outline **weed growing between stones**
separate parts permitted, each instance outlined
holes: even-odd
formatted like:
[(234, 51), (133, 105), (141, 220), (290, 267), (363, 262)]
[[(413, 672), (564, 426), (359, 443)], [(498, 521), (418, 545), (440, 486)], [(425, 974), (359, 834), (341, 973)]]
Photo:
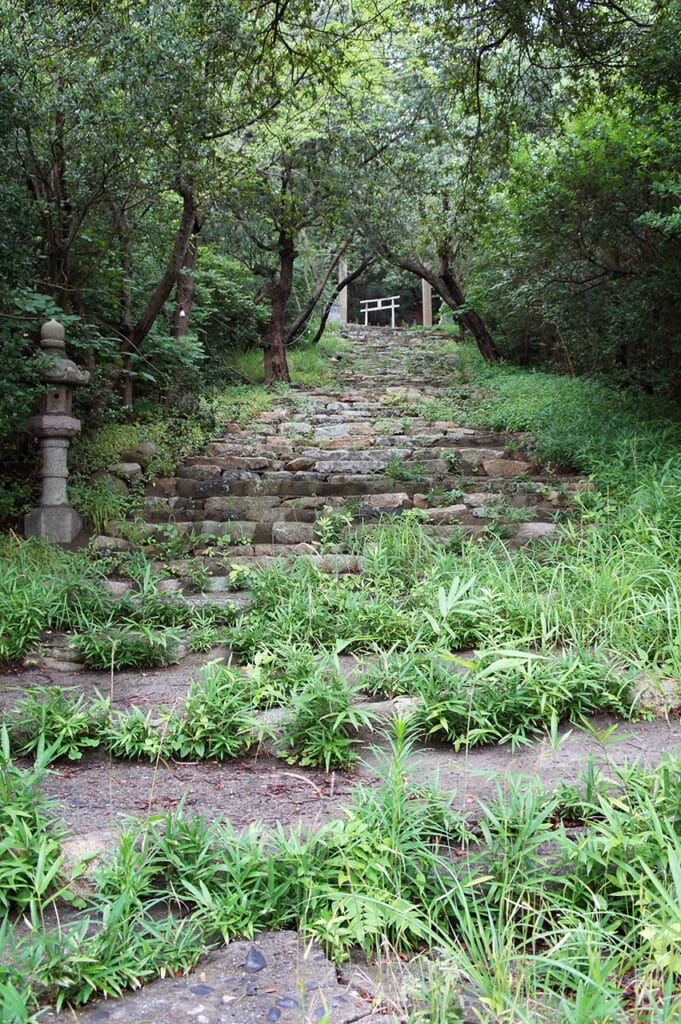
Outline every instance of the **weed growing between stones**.
[(44, 763), (47, 757), (45, 750), (49, 751), (49, 760), (64, 757), (70, 760), (79, 760), (86, 749), (99, 746), (105, 721), (105, 709), (92, 708), (82, 694), (77, 695), (74, 688), (62, 689), (58, 687), (36, 687), (16, 704), (9, 719), (9, 733), (11, 749), (14, 754), (35, 757)]
[(184, 634), (191, 635), (194, 625), (203, 630), (209, 621), (215, 626), (235, 617), (231, 606), (193, 608), (182, 600), (169, 598), (159, 587), (161, 578), (145, 560), (133, 556), (127, 563), (128, 575), (135, 587), (118, 600), (104, 587), (104, 574), (110, 567), (109, 555), (104, 557), (102, 567), (85, 552), (70, 553), (37, 541), (21, 541), (11, 536), (0, 541), (0, 664), (22, 659), (54, 631), (72, 631), (69, 641), (91, 667), (101, 669), (148, 666), (168, 663), (176, 657), (178, 646)]
[(369, 711), (356, 702), (359, 687), (349, 685), (336, 670), (331, 675), (315, 677), (291, 695), (291, 710), (282, 724), (282, 749), (287, 761), (305, 766), (323, 766), (326, 771), (350, 768), (356, 761), (357, 731), (361, 728), (371, 727), (374, 719)]
[(559, 723), (564, 720), (577, 721), (597, 712), (617, 714), (629, 720), (636, 717), (633, 681), (618, 666), (601, 662), (581, 653), (555, 658), (516, 651), (480, 653), (475, 668), (461, 674), (436, 672), (417, 674), (412, 685), (422, 700), (412, 714), (411, 724), (420, 737), (453, 743), (454, 749), (485, 744), (510, 742), (513, 748), (531, 743), (541, 733), (556, 734)]
[(78, 633), (73, 636), (72, 644), (86, 665), (94, 669), (106, 670), (112, 666), (117, 670), (135, 667), (146, 667), (169, 664), (178, 661), (179, 633), (175, 629), (162, 628), (159, 624), (138, 622), (133, 625), (114, 625), (101, 631)]
[(386, 464), (384, 472), (386, 476), (396, 481), (420, 483), (424, 483), (427, 479), (425, 468), (418, 463), (412, 463), (406, 462), (394, 455)]
[[(22, 911), (33, 904), (37, 906), (52, 896), (58, 887), (58, 874), (63, 860), (60, 849), (60, 842), (66, 832), (56, 817), (56, 802), (44, 796), (40, 789), (40, 782), (47, 760), (42, 742), (38, 747), (33, 767), (23, 771), (12, 763), (10, 753), (10, 737), (4, 725), (0, 731), (0, 913), (6, 914), (10, 911)], [(0, 933), (8, 939), (7, 921)]]
[[(0, 973), (4, 1001), (21, 1021), (41, 1002), (81, 1004), (98, 991), (113, 994), (164, 972), (188, 970), (208, 947), (238, 935), (251, 937), (261, 928), (297, 928), (322, 940), (337, 958), (355, 944), (372, 954), (386, 940), (397, 950), (412, 951), (424, 945), (438, 949), (425, 990), (415, 995), (410, 1021), (447, 1023), (463, 1000), (511, 1021), (629, 1019), (634, 1010), (664, 1024), (678, 1020), (681, 997), (676, 986), (681, 902), (681, 763), (670, 759), (654, 769), (591, 763), (579, 783), (549, 791), (520, 779), (483, 804), (477, 821), (466, 821), (436, 792), (413, 782), (409, 766), (411, 747), (404, 722), (397, 722), (390, 750), (382, 755), (379, 787), (359, 788), (343, 819), (327, 823), (314, 836), (279, 830), (265, 838), (257, 824), (239, 836), (227, 825), (210, 825), (181, 811), (148, 821), (125, 834), (94, 880), (94, 892), (76, 899), (79, 910), (69, 925), (41, 932), (40, 921), (57, 892), (72, 899), (60, 874), (59, 833), (35, 789), (40, 768), (24, 774), (10, 763), (6, 741), (0, 781), (3, 817), (14, 845), (30, 854), (20, 860), (4, 858), (0, 885), (5, 911), (19, 896), (33, 924), (25, 938), (12, 942)], [(39, 830), (41, 849), (25, 840)], [(7, 918), (0, 933), (9, 936)]]
[(135, 705), (125, 711), (111, 711), (109, 699), (100, 697), (87, 706), (83, 697), (75, 697), (54, 687), (36, 687), (8, 718), (10, 743), (13, 754), (40, 754), (43, 764), (62, 758), (80, 760), (84, 749), (103, 745), (115, 756), (155, 761), (159, 758), (192, 759), (212, 758), (220, 760), (241, 756), (253, 746), (262, 727), (253, 717), (249, 690), (240, 674), (221, 664), (213, 663), (204, 667), (189, 687), (182, 710), (166, 709), (144, 715)]

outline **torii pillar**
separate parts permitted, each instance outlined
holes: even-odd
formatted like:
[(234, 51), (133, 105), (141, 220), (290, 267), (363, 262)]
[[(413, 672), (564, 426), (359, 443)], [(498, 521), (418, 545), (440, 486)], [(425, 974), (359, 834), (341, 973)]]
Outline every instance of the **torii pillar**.
[[(347, 324), (348, 320), (348, 289), (345, 285), (338, 294), (338, 310), (341, 323)], [(338, 279), (339, 283), (347, 277), (347, 263), (340, 261), (338, 271)]]
[(423, 325), (426, 327), (432, 327), (433, 323), (432, 312), (432, 289), (430, 283), (422, 279), (422, 314)]

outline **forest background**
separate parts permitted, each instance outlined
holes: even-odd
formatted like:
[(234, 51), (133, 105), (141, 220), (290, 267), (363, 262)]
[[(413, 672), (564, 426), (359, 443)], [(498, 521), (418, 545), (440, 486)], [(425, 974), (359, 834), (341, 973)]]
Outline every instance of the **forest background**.
[(401, 293), (403, 308), (417, 318), (421, 277), (441, 298), (440, 314), (475, 339), (484, 358), (532, 364), (674, 399), (679, 391), (681, 176), (681, 3), (640, 0), (547, 0), (464, 3), (365, 0), (314, 3), (309, 0), (116, 2), (0, 0), (0, 353), (4, 379), (0, 394), (0, 458), (7, 476), (0, 512), (8, 523), (30, 504), (34, 445), (24, 426), (41, 391), (37, 325), (55, 315), (66, 326), (69, 354), (91, 371), (90, 383), (77, 394), (85, 430), (116, 422), (201, 417), (201, 398), (212, 388), (241, 380), (227, 364), (232, 353), (261, 348), (267, 381), (289, 380), (287, 352), (315, 341), (344, 273), (351, 281), (352, 319), (360, 298)]

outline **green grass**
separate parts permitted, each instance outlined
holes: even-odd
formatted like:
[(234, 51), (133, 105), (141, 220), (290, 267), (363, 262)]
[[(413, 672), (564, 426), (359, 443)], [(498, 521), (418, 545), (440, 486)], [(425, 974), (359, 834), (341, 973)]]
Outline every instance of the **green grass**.
[[(681, 699), (681, 435), (678, 422), (658, 405), (587, 382), (484, 366), (469, 358), (461, 370), (466, 382), (489, 389), (470, 403), (470, 415), (489, 428), (530, 431), (539, 457), (588, 473), (595, 485), (572, 506), (559, 539), (509, 554), (498, 538), (480, 546), (460, 538), (455, 552), (432, 542), (414, 515), (362, 529), (344, 542), (364, 561), (363, 575), (329, 576), (303, 563), (248, 574), (254, 605), (226, 634), (246, 668), (215, 667), (192, 687), (186, 712), (113, 715), (93, 734), (84, 707), (68, 705), (64, 692), (20, 709), (21, 733), (41, 765), (54, 756), (75, 756), (99, 735), (119, 757), (216, 757), (241, 755), (257, 737), (251, 708), (290, 707), (284, 750), (299, 762), (331, 767), (351, 764), (362, 713), (334, 668), (335, 653), (354, 651), (379, 659), (358, 682), (367, 694), (416, 696), (420, 702), (408, 726), (400, 722), (377, 789), (360, 789), (346, 816), (311, 835), (280, 833), (264, 842), (256, 827), (242, 836), (180, 815), (159, 819), (124, 839), (73, 929), (41, 936), (38, 930), (15, 948), (0, 978), (0, 995), (29, 1012), (37, 998), (81, 1002), (97, 991), (110, 991), (193, 963), (215, 934), (251, 936), (259, 928), (301, 928), (340, 957), (353, 943), (373, 952), (385, 939), (403, 951), (435, 946), (442, 952), (411, 1012), (412, 1023), (453, 1024), (461, 991), (473, 992), (491, 1019), (524, 1022), (678, 1022), (681, 1017), (681, 765), (671, 758), (655, 769), (591, 763), (577, 783), (547, 792), (525, 779), (493, 795), (472, 821), (459, 816), (428, 787), (410, 782), (406, 767), (412, 738), (438, 739), (463, 750), (482, 743), (526, 744), (540, 735), (557, 744), (560, 720), (580, 721), (597, 710), (631, 719), (645, 712), (638, 687), (669, 689), (671, 705)], [(127, 564), (136, 597), (114, 605), (103, 592), (96, 561), (8, 538), (0, 548), (0, 659), (19, 659), (39, 641), (43, 628), (72, 629), (96, 638), (105, 628), (149, 632), (216, 629), (213, 616), (194, 620), (181, 603), (167, 603), (140, 552)], [(34, 791), (27, 796), (5, 752), (5, 821), (12, 830), (5, 886), (7, 907), (17, 871), (21, 904), (37, 915), (57, 887), (58, 831)], [(245, 422), (278, 402), (277, 391), (244, 387), (217, 399), (223, 418)], [(457, 418), (465, 396), (455, 393), (426, 411), (434, 418)], [(334, 544), (347, 526), (342, 513), (319, 525), (321, 542)], [(108, 638), (102, 663), (119, 647)], [(178, 538), (161, 538), (170, 557)]]
[[(332, 382), (338, 372), (330, 358), (348, 351), (349, 343), (340, 337), (340, 333), (333, 325), (329, 325), (319, 343), (313, 346), (304, 340), (299, 341), (287, 348), (287, 361), (292, 381), (313, 386)], [(255, 385), (262, 384), (265, 379), (263, 349), (258, 347), (229, 357), (229, 364)]]
[[(354, 945), (373, 955), (387, 941), (398, 951), (437, 946), (423, 991), (413, 1000), (410, 1020), (454, 1024), (456, 1002), (464, 992), (495, 1019), (522, 1022), (634, 1021), (634, 1005), (662, 1024), (678, 1021), (681, 998), (675, 978), (681, 954), (681, 763), (670, 758), (654, 769), (592, 762), (576, 784), (545, 792), (536, 781), (519, 780), (489, 798), (475, 820), (462, 818), (440, 794), (410, 778), (411, 743), (399, 719), (390, 749), (381, 755), (378, 786), (359, 787), (344, 816), (309, 835), (279, 830), (265, 839), (257, 822), (243, 833), (177, 812), (134, 827), (121, 837), (71, 922), (55, 931), (37, 929), (10, 944), (0, 975), (5, 1005), (14, 1005), (20, 1021), (39, 1003), (80, 1005), (97, 992), (113, 995), (164, 972), (188, 970), (217, 938), (252, 937), (258, 930), (296, 928), (322, 942), (339, 959)], [(4, 819), (14, 828), (28, 820), (38, 823), (43, 853), (21, 862), (23, 882), (17, 889), (13, 862), (3, 858), (0, 887), (15, 904), (17, 891), (37, 921), (59, 889), (58, 830), (43, 817), (34, 774), (20, 772), (6, 757), (0, 775)], [(0, 934), (10, 940), (9, 921), (5, 917)]]
[[(162, 576), (153, 572), (150, 563), (157, 549), (120, 554), (100, 556), (88, 550), (72, 553), (33, 539), (23, 541), (13, 535), (0, 539), (0, 664), (18, 661), (38, 649), (45, 631), (71, 631), (74, 635), (72, 641), (90, 666), (96, 668), (155, 665), (173, 660), (182, 631), (190, 635), (195, 623), (197, 630), (204, 629), (209, 619), (223, 622), (233, 616), (231, 607), (194, 609), (182, 600), (170, 600), (157, 588)], [(125, 566), (135, 585), (134, 590), (118, 600), (111, 597), (103, 585), (103, 578), (113, 566), (119, 572)]]

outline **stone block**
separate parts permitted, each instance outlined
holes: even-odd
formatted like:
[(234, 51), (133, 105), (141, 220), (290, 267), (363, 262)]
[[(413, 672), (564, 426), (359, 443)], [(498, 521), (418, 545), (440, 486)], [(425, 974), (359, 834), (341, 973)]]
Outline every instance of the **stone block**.
[(258, 521), (254, 523), (256, 528), (252, 540), (254, 545), (270, 543), (272, 540), (272, 522)]
[(456, 454), (458, 459), (473, 466), (481, 467), (484, 461), (496, 459), (503, 459), (505, 452), (501, 449), (467, 447), (465, 448), (459, 448)]
[(92, 539), (91, 544), (91, 549), (98, 552), (107, 551), (119, 551), (128, 552), (133, 550), (134, 546), (132, 543), (122, 538), (100, 535)]
[(310, 435), (312, 431), (312, 427), (307, 422), (293, 421), (289, 421), (280, 423), (280, 433), (285, 437), (289, 436), (306, 437)]
[(509, 459), (500, 459), (483, 459), (482, 466), (485, 472), (489, 476), (499, 476), (505, 478), (511, 478), (524, 475), (529, 475), (534, 467), (531, 463)]
[(408, 494), (404, 492), (393, 492), (391, 493), (381, 493), (367, 494), (363, 499), (362, 504), (373, 508), (391, 510), (412, 508), (412, 501)]
[(447, 524), (462, 520), (468, 513), (468, 509), (466, 505), (462, 504), (456, 504), (450, 506), (426, 509), (426, 514), (429, 522), (434, 525)]
[(177, 482), (176, 478), (158, 478), (146, 486), (145, 492), (147, 496), (154, 497), (162, 497), (172, 495), (176, 492), (176, 488)]
[(140, 464), (135, 462), (121, 462), (110, 466), (110, 472), (123, 479), (129, 483), (133, 484), (140, 480), (142, 475), (142, 468)]
[(230, 494), (237, 496), (249, 496), (257, 494), (262, 488), (261, 480), (257, 477), (239, 478), (229, 481), (229, 486)]
[(196, 481), (195, 489), (195, 497), (204, 500), (219, 496), (225, 496), (231, 492), (230, 482), (221, 478), (216, 479)]
[(315, 465), (315, 457), (300, 456), (286, 463), (285, 470), (289, 472), (295, 472), (309, 470), (313, 469)]
[(524, 524), (515, 532), (514, 540), (518, 543), (526, 543), (541, 539), (552, 537), (557, 531), (557, 525), (553, 523), (534, 522)]
[(90, 481), (101, 483), (115, 492), (126, 496), (129, 492), (128, 486), (124, 479), (110, 471), (99, 470), (90, 477)]
[(146, 471), (158, 451), (156, 443), (148, 440), (143, 440), (132, 448), (120, 454), (123, 462), (131, 462), (138, 463)]
[(314, 539), (314, 524), (285, 522), (280, 521), (272, 524), (272, 541), (276, 544), (294, 545), (301, 543), (311, 543)]
[(201, 465), (182, 465), (178, 467), (176, 474), (179, 479), (187, 479), (197, 481), (211, 480), (221, 477), (222, 469), (218, 464), (203, 464)]
[(317, 461), (317, 472), (322, 476), (329, 476), (335, 474), (368, 474), (382, 471), (387, 460), (381, 461), (367, 458), (343, 459), (338, 458), (333, 460)]
[(278, 495), (291, 493), (290, 489), (294, 478), (294, 473), (285, 471), (266, 471), (263, 475), (262, 480), (264, 493), (267, 495)]
[(196, 494), (197, 480), (178, 478), (176, 482), (176, 491), (179, 497), (194, 498)]
[(323, 442), (324, 450), (336, 450), (345, 448), (351, 445), (357, 450), (361, 450), (372, 447), (377, 444), (377, 438), (373, 435), (363, 435), (359, 437), (355, 436), (344, 436)]
[(131, 590), (133, 585), (131, 581), (117, 580), (104, 580), (101, 585), (105, 592), (115, 599), (120, 599)]
[(479, 507), (490, 504), (496, 504), (499, 500), (496, 494), (489, 492), (475, 492), (464, 495), (463, 501), (466, 505), (472, 508)]

